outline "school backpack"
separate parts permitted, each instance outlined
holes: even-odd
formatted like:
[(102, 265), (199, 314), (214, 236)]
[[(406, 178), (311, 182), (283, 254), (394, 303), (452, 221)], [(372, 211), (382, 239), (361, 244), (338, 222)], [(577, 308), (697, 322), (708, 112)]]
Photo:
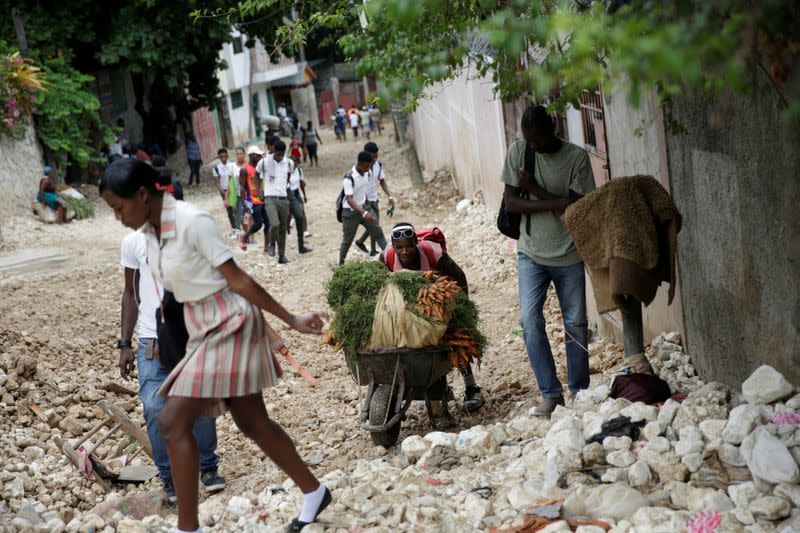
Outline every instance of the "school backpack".
[[(342, 224), (343, 218), (343, 206), (345, 195), (344, 189), (343, 187), (337, 198), (336, 203), (336, 217), (338, 222)], [(350, 171), (343, 177), (350, 180), (354, 187), (354, 179), (351, 172)]]
[[(443, 253), (447, 251), (447, 246), (446, 239), (442, 231), (437, 227), (430, 227), (428, 228), (416, 228), (415, 232), (422, 250), (425, 254), (431, 268), (436, 269), (438, 263), (433, 250), (427, 243), (432, 242), (438, 244), (441, 248)], [(385, 264), (391, 268), (394, 263), (395, 257), (395, 252), (394, 247), (390, 246), (386, 248), (385, 257)]]

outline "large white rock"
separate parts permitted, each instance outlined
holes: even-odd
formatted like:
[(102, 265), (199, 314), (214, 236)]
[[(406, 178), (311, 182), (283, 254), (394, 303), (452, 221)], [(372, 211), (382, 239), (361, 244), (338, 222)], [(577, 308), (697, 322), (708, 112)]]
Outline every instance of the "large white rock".
[(763, 495), (756, 487), (754, 483), (750, 481), (742, 483), (728, 486), (727, 489), (728, 494), (737, 507), (747, 507), (750, 501), (757, 499)]
[(681, 457), (681, 463), (685, 465), (689, 471), (693, 473), (698, 471), (701, 467), (703, 463), (703, 457), (701, 453), (690, 453)]
[(581, 525), (576, 528), (575, 533), (606, 533), (605, 529), (598, 526), (590, 525)]
[(608, 436), (603, 441), (603, 446), (608, 452), (622, 450), (628, 450), (631, 448), (632, 442), (631, 438), (627, 436)]
[(248, 509), (254, 506), (251, 501), (247, 498), (240, 496), (233, 495), (229, 500), (227, 506), (227, 513), (234, 517), (239, 517), (244, 515)]
[(587, 441), (595, 435), (599, 434), (601, 431), (602, 425), (605, 420), (605, 417), (599, 413), (594, 411), (588, 411), (583, 414), (582, 422), (583, 420), (583, 432), (584, 440)]
[(769, 432), (764, 425), (755, 430), (743, 440), (740, 451), (753, 476), (773, 484), (786, 483), (792, 484), (800, 481), (800, 470), (792, 455), (783, 443)]
[(646, 462), (642, 461), (637, 461), (628, 469), (628, 482), (631, 487), (636, 488), (641, 487), (649, 483), (652, 479), (652, 474), (650, 469)]
[(141, 523), (131, 519), (127, 518), (118, 522), (116, 526), (116, 533), (145, 533), (146, 529)]
[(793, 392), (793, 387), (779, 372), (769, 365), (762, 365), (755, 370), (742, 384), (742, 393), (746, 401), (755, 404), (765, 404), (773, 402), (786, 397)]
[(729, 416), (728, 420), (722, 433), (722, 437), (725, 442), (732, 444), (739, 445), (746, 436), (750, 434), (760, 419), (759, 410), (757, 406), (750, 404), (743, 404), (732, 409)]
[(673, 420), (680, 408), (681, 404), (671, 399), (668, 399), (661, 408), (658, 413), (657, 420), (658, 423), (661, 428), (661, 433), (663, 433)]
[(728, 465), (738, 467), (746, 466), (746, 463), (741, 454), (740, 447), (731, 444), (725, 443), (718, 450), (719, 457), (722, 462)]
[(794, 507), (800, 507), (800, 485), (783, 483), (776, 486), (774, 490), (774, 495), (791, 501)]
[(764, 518), (768, 520), (775, 520), (789, 516), (791, 509), (790, 503), (782, 498), (772, 496), (765, 496), (752, 501), (749, 505), (749, 509), (754, 516)]
[(648, 440), (652, 440), (656, 438), (661, 435), (663, 431), (660, 425), (657, 421), (651, 421), (646, 424), (642, 431), (644, 437)]
[(665, 508), (651, 507), (642, 507), (630, 518), (636, 527), (635, 531), (662, 532), (675, 532), (684, 530), (686, 526), (688, 518), (688, 513)]
[(671, 448), (671, 444), (669, 440), (665, 437), (659, 436), (651, 440), (646, 444), (645, 449), (658, 453), (668, 452)]
[(592, 487), (580, 486), (567, 497), (564, 504), (564, 517), (569, 518), (587, 516), (594, 518), (611, 518), (617, 520), (635, 513), (639, 508), (648, 506), (649, 502), (640, 492), (622, 483), (617, 483), (606, 485), (599, 485)]
[(567, 522), (563, 520), (556, 522), (554, 522), (539, 530), (538, 533), (572, 533), (572, 530)]
[(657, 419), (658, 414), (658, 410), (656, 407), (648, 405), (642, 402), (636, 402), (625, 408), (620, 411), (620, 415), (629, 417), (632, 422), (644, 421), (649, 422)]
[(454, 445), (457, 439), (457, 435), (453, 433), (449, 433), (438, 431), (429, 433), (422, 438), (429, 443), (431, 448), (438, 446), (450, 447)]
[(568, 449), (572, 449), (580, 452), (584, 446), (583, 433), (583, 429), (581, 419), (576, 416), (567, 416), (554, 423), (550, 430), (546, 434), (544, 442), (546, 448), (559, 450)]
[(680, 457), (685, 456), (689, 454), (698, 453), (702, 452), (704, 446), (702, 440), (695, 440), (681, 439), (675, 443), (675, 454)]
[(519, 511), (523, 510), (530, 506), (536, 498), (528, 492), (524, 485), (520, 483), (511, 487), (507, 495), (507, 498), (512, 507)]
[(610, 465), (622, 468), (632, 465), (636, 460), (636, 458), (631, 451), (626, 449), (627, 450), (621, 450), (613, 451), (607, 454), (606, 460)]
[(469, 209), (472, 205), (472, 199), (465, 198), (458, 202), (456, 206), (456, 212), (459, 214), (466, 214)]
[(428, 442), (418, 435), (411, 435), (404, 439), (401, 444), (401, 451), (409, 460), (414, 461), (420, 458), (428, 449)]
[(499, 452), (499, 445), (491, 433), (482, 425), (478, 425), (471, 428), (461, 431), (458, 435), (456, 442), (456, 448), (470, 455), (478, 457)]
[(722, 438), (722, 434), (727, 423), (727, 421), (722, 419), (709, 419), (700, 422), (699, 427), (706, 441), (711, 442)]

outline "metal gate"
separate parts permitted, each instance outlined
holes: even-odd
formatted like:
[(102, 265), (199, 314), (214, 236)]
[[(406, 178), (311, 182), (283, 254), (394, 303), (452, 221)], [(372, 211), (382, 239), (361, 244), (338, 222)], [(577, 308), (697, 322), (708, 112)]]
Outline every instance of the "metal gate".
[(595, 181), (598, 187), (608, 182), (610, 178), (609, 165), (604, 120), (604, 110), (602, 94), (598, 91), (583, 91), (580, 97), (580, 108), (583, 127), (585, 147), (589, 154)]

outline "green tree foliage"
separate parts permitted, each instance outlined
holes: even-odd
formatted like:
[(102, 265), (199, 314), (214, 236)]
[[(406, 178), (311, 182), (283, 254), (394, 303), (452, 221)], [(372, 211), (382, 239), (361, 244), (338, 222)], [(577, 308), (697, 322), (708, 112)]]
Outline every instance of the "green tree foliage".
[(47, 82), (47, 90), (39, 93), (34, 110), (37, 132), (43, 143), (56, 153), (68, 155), (77, 165), (82, 166), (97, 157), (99, 144), (113, 142), (114, 134), (110, 126), (101, 121), (99, 112), (100, 102), (87, 86), (94, 78), (82, 73), (70, 66), (62, 56), (45, 60), (42, 68)]
[[(365, 4), (351, 0), (330, 1), (318, 10), (306, 9), (306, 20), (297, 25), (299, 32), (314, 20), (331, 25), (342, 24), (342, 13), (364, 12), (369, 24), (366, 29), (352, 28), (338, 41), (348, 55), (358, 61), (358, 73), (385, 79), (393, 96), (406, 98), (411, 109), (433, 84), (454, 79), (467, 67), (493, 77), (499, 97), (508, 101), (528, 93), (542, 99), (555, 90), (558, 95), (553, 107), (574, 104), (582, 90), (621, 88), (628, 91), (632, 103), (637, 104), (643, 91), (655, 88), (665, 102), (683, 93), (687, 86), (716, 94), (726, 90), (750, 94), (758, 84), (758, 77), (767, 76), (771, 89), (779, 93), (789, 116), (800, 118), (800, 94), (787, 94), (785, 85), (800, 51), (800, 5), (796, 0), (651, 0), (370, 0)], [(247, 0), (249, 10), (274, 9), (277, 0)]]

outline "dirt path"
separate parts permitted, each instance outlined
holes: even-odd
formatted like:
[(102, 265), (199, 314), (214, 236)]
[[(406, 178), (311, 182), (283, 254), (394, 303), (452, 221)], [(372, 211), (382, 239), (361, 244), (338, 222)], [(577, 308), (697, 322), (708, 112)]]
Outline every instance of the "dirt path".
[[(25, 400), (53, 409), (60, 418), (69, 417), (85, 429), (93, 425), (94, 402), (106, 397), (140, 416), (139, 399), (119, 396), (100, 390), (101, 384), (120, 380), (116, 367), (122, 273), (119, 263), (119, 245), (126, 232), (103, 202), (98, 202), (96, 218), (63, 226), (44, 226), (30, 218), (12, 220), (2, 228), (6, 243), (0, 253), (0, 352), (10, 357), (32, 356), (39, 366), (36, 379), (25, 385)], [(499, 238), (489, 213), (479, 207), (464, 216), (454, 213), (458, 197), (445, 180), (438, 182), (433, 203), (408, 192), (410, 183), (401, 157), (388, 130), (378, 139), (389, 182), (400, 205), (394, 221), (383, 221), (385, 233), (395, 221), (406, 220), (420, 226), (439, 225), (447, 236), (450, 253), (466, 272), (474, 299), (478, 303), (491, 345), (477, 374), (478, 383), (486, 389), (489, 402), (478, 413), (464, 414), (451, 407), (459, 423), (453, 431), (502, 419), (513, 407), (533, 400), (536, 387), (518, 330), (515, 256), (509, 243)], [(280, 385), (264, 393), (270, 414), (288, 429), (303, 454), (320, 474), (337, 469), (347, 472), (353, 460), (395, 453), (374, 446), (358, 425), (358, 390), (343, 363), (343, 356), (320, 344), (318, 339), (296, 335), (274, 319), (270, 322), (284, 335), (293, 354), (322, 384), (314, 389), (289, 370)], [(324, 286), (337, 259), (342, 227), (334, 219), (334, 201), (341, 186), (341, 177), (352, 165), (363, 140), (338, 143), (326, 129), (319, 155), (321, 168), (306, 168), (309, 202), (307, 209), (312, 236), (306, 243), (315, 250), (310, 255), (299, 256), (293, 234), (287, 244), (289, 265), (277, 265), (274, 259), (263, 256), (259, 244), (242, 253), (230, 239), (236, 260), (293, 312), (324, 310)], [(221, 472), (228, 477), (230, 494), (263, 488), (266, 483), (282, 482), (283, 477), (249, 441), (244, 440), (227, 415), (218, 421)], [(9, 432), (16, 429), (46, 443), (55, 432), (13, 404), (2, 408), (0, 448), (12, 457), (22, 457)], [(227, 235), (229, 227), (220, 201), (207, 179), (200, 188), (186, 187), (186, 199), (211, 212)], [(65, 488), (52, 490), (53, 506), (63, 513), (71, 507), (89, 508), (103, 496), (84, 492), (73, 494)], [(411, 407), (399, 438), (432, 431), (422, 404)], [(619, 353), (618, 347), (597, 343), (592, 345), (593, 366), (607, 366)], [(548, 331), (555, 340), (563, 337), (557, 302), (553, 296), (547, 301)], [(451, 381), (459, 398), (464, 387), (459, 376), (453, 374)], [(41, 376), (51, 376), (58, 392), (41, 386)], [(554, 352), (563, 356), (563, 341), (553, 342)], [(352, 259), (367, 258), (354, 247), (349, 254)], [(54, 449), (41, 445), (56, 457)]]

